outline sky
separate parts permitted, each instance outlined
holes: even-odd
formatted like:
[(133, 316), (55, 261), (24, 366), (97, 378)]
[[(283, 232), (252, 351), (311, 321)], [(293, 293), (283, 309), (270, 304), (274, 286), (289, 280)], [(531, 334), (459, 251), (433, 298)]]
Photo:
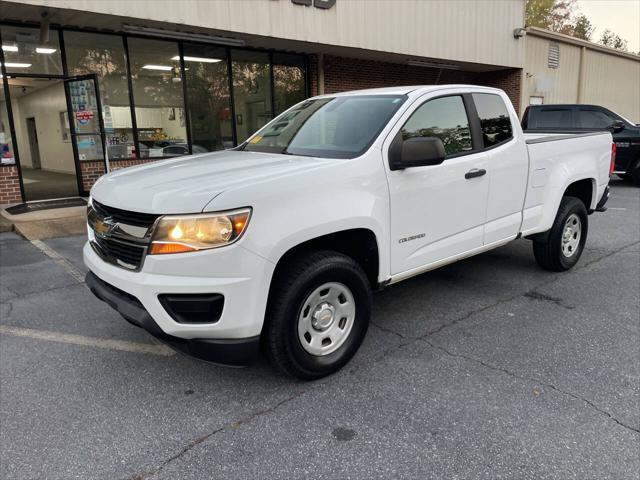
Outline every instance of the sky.
[(585, 14), (596, 28), (591, 41), (597, 41), (600, 37), (603, 31), (608, 28), (628, 42), (628, 47), (629, 51), (636, 52), (640, 52), (640, 0), (578, 0), (576, 3), (580, 11)]

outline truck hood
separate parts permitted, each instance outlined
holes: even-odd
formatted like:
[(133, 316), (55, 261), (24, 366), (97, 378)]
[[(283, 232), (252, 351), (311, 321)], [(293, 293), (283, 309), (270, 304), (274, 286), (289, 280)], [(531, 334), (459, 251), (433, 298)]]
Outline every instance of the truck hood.
[(155, 162), (140, 166), (119, 170), (103, 176), (92, 188), (91, 195), (99, 202), (112, 207), (146, 213), (167, 214), (200, 212), (217, 196), (223, 192), (237, 187), (263, 182), (273, 178), (296, 174), (303, 170), (315, 169), (333, 160), (296, 156), (285, 154), (272, 154), (238, 151), (224, 151)]

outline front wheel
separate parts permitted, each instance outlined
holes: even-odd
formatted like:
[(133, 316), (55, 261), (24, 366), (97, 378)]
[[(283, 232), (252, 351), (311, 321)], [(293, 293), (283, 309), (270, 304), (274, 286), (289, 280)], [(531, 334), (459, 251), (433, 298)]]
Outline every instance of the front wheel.
[(271, 292), (265, 327), (262, 337), (266, 354), (277, 369), (290, 376), (308, 380), (320, 378), (337, 371), (351, 359), (361, 345), (367, 330), (371, 311), (372, 295), (368, 279), (359, 264), (349, 257), (333, 251), (317, 251), (290, 260), (278, 273)]
[(533, 250), (536, 261), (542, 268), (552, 271), (564, 271), (573, 267), (578, 261), (583, 251), (588, 231), (588, 219), (586, 207), (582, 201), (573, 197), (564, 197), (561, 202), (553, 225), (545, 241), (534, 241)]

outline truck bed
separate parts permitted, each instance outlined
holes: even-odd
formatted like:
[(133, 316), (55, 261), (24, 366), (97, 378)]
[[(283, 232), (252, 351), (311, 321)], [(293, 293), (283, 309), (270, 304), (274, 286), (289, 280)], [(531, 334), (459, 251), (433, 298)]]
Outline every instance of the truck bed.
[(551, 227), (561, 199), (568, 185), (576, 181), (586, 179), (592, 183), (592, 193), (591, 204), (586, 207), (593, 210), (604, 193), (608, 183), (611, 155), (612, 135), (608, 132), (593, 132), (578, 134), (536, 133), (524, 133), (529, 157), (529, 175), (523, 211), (522, 234), (527, 235), (546, 231)]

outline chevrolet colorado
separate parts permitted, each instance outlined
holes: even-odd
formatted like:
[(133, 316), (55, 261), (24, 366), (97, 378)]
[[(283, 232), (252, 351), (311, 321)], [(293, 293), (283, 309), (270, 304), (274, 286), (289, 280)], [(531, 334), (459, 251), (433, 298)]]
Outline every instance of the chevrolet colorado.
[(535, 259), (545, 269), (562, 272), (576, 264), (586, 244), (589, 213), (604, 210), (614, 152), (610, 132), (569, 135), (524, 135), (508, 97), (502, 90), (466, 85), (440, 85), (365, 90), (310, 98), (287, 110), (235, 149), (168, 160), (109, 173), (93, 186), (88, 207), (88, 241), (83, 250), (89, 289), (128, 320), (179, 350), (207, 361), (240, 366), (256, 358), (260, 346), (279, 371), (308, 380), (338, 371), (355, 354), (366, 333), (371, 311), (372, 291), (466, 257), (495, 248), (523, 236), (532, 240)]

